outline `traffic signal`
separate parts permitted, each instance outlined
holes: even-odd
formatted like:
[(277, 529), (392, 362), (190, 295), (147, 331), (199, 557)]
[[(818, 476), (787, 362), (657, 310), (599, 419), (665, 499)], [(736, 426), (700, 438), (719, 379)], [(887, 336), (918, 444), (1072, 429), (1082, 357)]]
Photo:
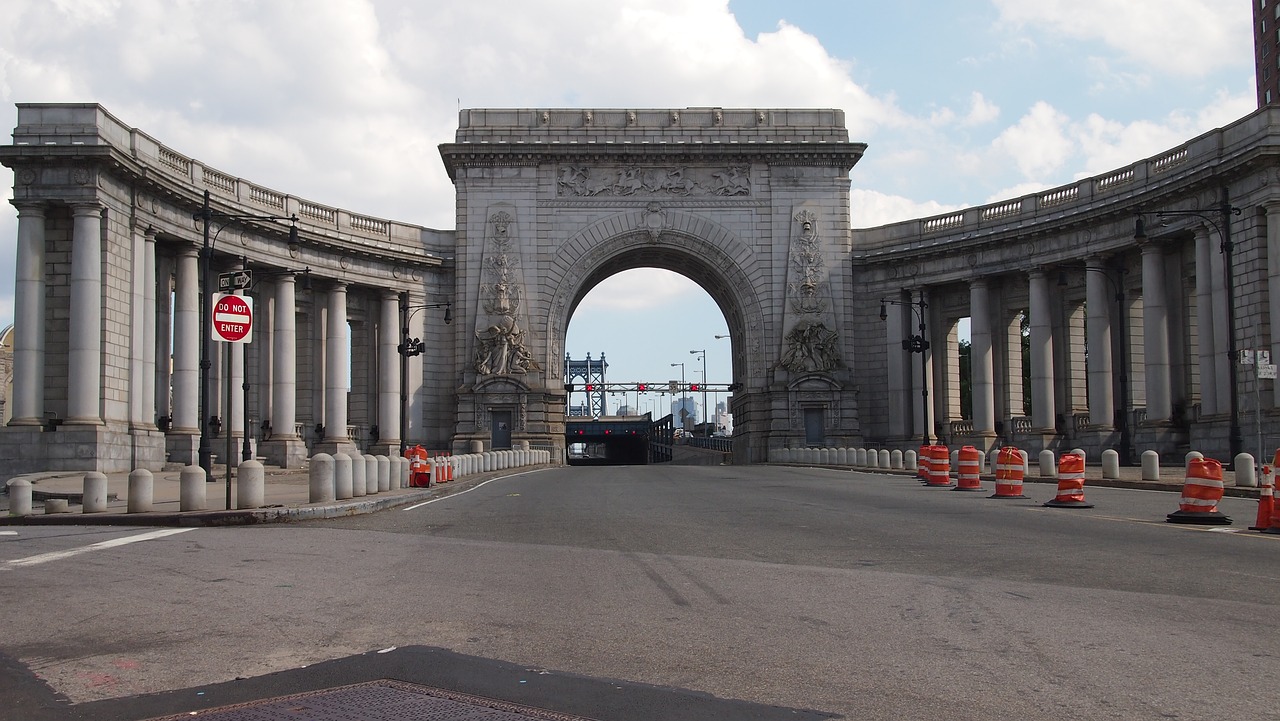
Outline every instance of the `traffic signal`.
[(696, 383), (692, 383), (694, 384), (690, 384), (689, 389), (692, 392), (698, 392), (700, 389), (700, 385)]
[(640, 392), (644, 392), (647, 391), (647, 384), (643, 383), (638, 383), (640, 384), (637, 384), (636, 390)]
[(585, 385), (585, 391), (589, 393), (593, 391), (594, 391), (595, 387), (594, 384), (589, 383)]

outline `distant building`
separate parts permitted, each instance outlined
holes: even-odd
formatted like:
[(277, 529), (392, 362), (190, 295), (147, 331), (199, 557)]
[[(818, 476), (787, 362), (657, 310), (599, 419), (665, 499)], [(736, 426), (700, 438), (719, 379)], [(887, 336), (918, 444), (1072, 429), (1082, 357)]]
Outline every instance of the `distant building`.
[(1254, 20), (1255, 76), (1259, 108), (1280, 102), (1280, 0), (1259, 0), (1253, 4)]

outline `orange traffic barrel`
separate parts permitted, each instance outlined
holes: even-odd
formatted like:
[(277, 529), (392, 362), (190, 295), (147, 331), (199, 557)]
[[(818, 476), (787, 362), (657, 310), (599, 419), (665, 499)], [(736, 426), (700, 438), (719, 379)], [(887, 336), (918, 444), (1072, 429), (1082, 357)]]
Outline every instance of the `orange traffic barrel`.
[(983, 453), (972, 446), (963, 446), (958, 453), (957, 486), (952, 490), (961, 491), (983, 491), (980, 482), (980, 477)]
[(930, 456), (929, 473), (928, 481), (926, 485), (930, 487), (948, 487), (952, 485), (950, 478), (950, 461), (948, 447), (941, 445), (934, 445), (929, 447)]
[(929, 483), (930, 445), (922, 445), (919, 450), (917, 458), (917, 477), (923, 483)]
[(1208, 525), (1230, 525), (1233, 520), (1217, 510), (1217, 503), (1222, 499), (1224, 488), (1221, 463), (1215, 459), (1194, 458), (1188, 461), (1179, 509), (1166, 517), (1167, 522)]
[(1066, 453), (1061, 456), (1058, 465), (1058, 490), (1055, 498), (1043, 504), (1044, 506), (1062, 508), (1091, 508), (1094, 506), (1085, 501), (1084, 488), (1084, 478), (1085, 460), (1083, 456), (1075, 453)]
[(1023, 493), (1023, 484), (1025, 472), (1025, 463), (1019, 450), (1014, 447), (1002, 447), (997, 456), (997, 466), (995, 471), (996, 483), (996, 493), (988, 498), (1028, 498)]

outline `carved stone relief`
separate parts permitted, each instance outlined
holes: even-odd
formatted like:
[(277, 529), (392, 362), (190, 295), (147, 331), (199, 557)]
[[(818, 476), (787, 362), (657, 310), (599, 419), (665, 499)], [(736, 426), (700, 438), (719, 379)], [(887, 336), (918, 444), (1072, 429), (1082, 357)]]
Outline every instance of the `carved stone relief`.
[(794, 373), (826, 372), (843, 366), (838, 334), (822, 321), (830, 307), (826, 270), (821, 248), (821, 241), (816, 229), (816, 215), (807, 209), (796, 214), (794, 220), (800, 224), (800, 232), (792, 242), (790, 260), (791, 280), (788, 284), (787, 301), (790, 310), (798, 319), (784, 337), (784, 350), (779, 365)]
[(473, 368), (480, 376), (497, 375), (521, 375), (540, 368), (524, 343), (524, 331), (516, 319), (522, 303), (523, 284), (519, 276), (520, 257), (512, 247), (512, 240), (509, 233), (513, 218), (503, 210), (488, 218), (492, 231), (490, 238), (490, 254), (484, 260), (484, 274), (487, 282), (481, 285), (481, 304), (486, 316), (477, 326)]
[(706, 168), (625, 166), (613, 168), (603, 167), (586, 167), (566, 165), (560, 168), (557, 175), (557, 187), (559, 196), (631, 196), (638, 195), (697, 196), (745, 196), (751, 193), (749, 168), (738, 166), (722, 169)]

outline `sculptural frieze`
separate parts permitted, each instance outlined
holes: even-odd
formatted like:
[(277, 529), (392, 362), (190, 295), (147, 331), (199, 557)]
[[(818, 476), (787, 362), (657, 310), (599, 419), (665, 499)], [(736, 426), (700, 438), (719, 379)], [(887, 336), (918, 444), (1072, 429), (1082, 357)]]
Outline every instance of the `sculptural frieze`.
[(749, 168), (737, 166), (720, 169), (703, 168), (626, 166), (620, 167), (589, 167), (566, 165), (559, 169), (557, 177), (557, 191), (560, 196), (605, 197), (620, 197), (642, 195), (655, 195), (685, 197), (698, 196), (719, 196), (726, 197), (750, 195), (751, 189)]
[(827, 289), (825, 264), (815, 226), (816, 218), (811, 211), (803, 210), (794, 217), (801, 225), (801, 233), (792, 243), (791, 261), (793, 278), (789, 285), (789, 301), (794, 311), (801, 314), (816, 314), (825, 311), (827, 307)]
[(525, 334), (517, 318), (522, 302), (522, 282), (519, 275), (520, 257), (513, 249), (510, 231), (514, 219), (504, 211), (499, 211), (488, 218), (492, 228), (489, 244), (491, 249), (484, 261), (485, 282), (481, 286), (481, 306), (487, 315), (475, 332), (476, 344), (472, 367), (480, 375), (521, 375), (540, 368), (525, 343)]
[(795, 325), (785, 338), (786, 348), (780, 363), (782, 367), (794, 373), (804, 373), (830, 371), (840, 368), (843, 364), (840, 352), (838, 334), (820, 322), (809, 320), (802, 320)]

